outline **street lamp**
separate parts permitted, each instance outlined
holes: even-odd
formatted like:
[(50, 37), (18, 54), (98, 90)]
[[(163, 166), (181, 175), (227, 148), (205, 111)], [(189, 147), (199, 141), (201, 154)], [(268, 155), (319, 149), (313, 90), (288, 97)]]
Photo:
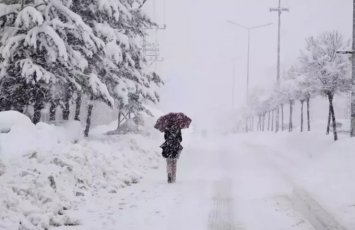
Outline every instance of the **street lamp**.
[(236, 76), (236, 60), (240, 59), (238, 58), (235, 58), (231, 59), (233, 71), (232, 74), (232, 109), (234, 109), (235, 101), (235, 92), (236, 90), (235, 91), (236, 78), (235, 80)]
[(250, 27), (234, 22), (230, 20), (226, 21), (232, 25), (242, 28), (247, 30), (248, 34), (248, 43), (247, 60), (247, 78), (246, 95), (248, 100), (249, 92), (249, 80), (250, 64), (249, 66), (250, 58), (250, 43), (251, 31), (257, 29), (265, 27), (272, 25), (272, 23), (270, 23), (254, 26)]

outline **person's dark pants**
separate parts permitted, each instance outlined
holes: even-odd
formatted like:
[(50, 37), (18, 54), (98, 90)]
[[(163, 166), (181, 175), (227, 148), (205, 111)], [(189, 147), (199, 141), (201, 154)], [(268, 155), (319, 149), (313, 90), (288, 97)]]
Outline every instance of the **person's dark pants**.
[(177, 162), (178, 158), (167, 158), (167, 171), (168, 179), (168, 183), (175, 183), (176, 179), (176, 172)]

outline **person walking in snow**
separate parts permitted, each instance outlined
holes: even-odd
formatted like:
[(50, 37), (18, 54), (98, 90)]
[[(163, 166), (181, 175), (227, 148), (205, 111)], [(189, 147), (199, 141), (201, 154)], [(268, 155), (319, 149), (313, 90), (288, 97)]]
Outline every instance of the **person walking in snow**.
[(166, 158), (167, 163), (167, 167), (168, 183), (175, 183), (176, 179), (176, 174), (177, 162), (179, 158), (181, 152), (183, 148), (181, 145), (182, 140), (181, 129), (189, 128), (190, 124), (192, 120), (183, 113), (170, 113), (163, 116), (158, 119), (154, 127), (160, 131), (164, 133), (165, 142), (160, 146), (163, 150), (162, 154), (164, 158)]
[(174, 183), (176, 182), (176, 178), (177, 162), (179, 158), (181, 152), (183, 148), (181, 144), (182, 140), (181, 130), (176, 126), (172, 126), (171, 128), (165, 131), (164, 136), (165, 142), (160, 146), (163, 150), (162, 154), (165, 159), (166, 157), (167, 165), (167, 169), (168, 183)]

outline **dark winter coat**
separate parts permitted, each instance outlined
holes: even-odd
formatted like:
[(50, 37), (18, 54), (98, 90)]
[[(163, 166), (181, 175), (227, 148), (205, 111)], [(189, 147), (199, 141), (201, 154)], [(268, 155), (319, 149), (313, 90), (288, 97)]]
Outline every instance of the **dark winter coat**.
[(178, 158), (183, 148), (180, 143), (182, 142), (182, 138), (181, 131), (180, 129), (169, 129), (171, 130), (167, 130), (164, 135), (165, 141), (161, 146), (160, 146), (163, 150), (162, 154), (164, 158)]

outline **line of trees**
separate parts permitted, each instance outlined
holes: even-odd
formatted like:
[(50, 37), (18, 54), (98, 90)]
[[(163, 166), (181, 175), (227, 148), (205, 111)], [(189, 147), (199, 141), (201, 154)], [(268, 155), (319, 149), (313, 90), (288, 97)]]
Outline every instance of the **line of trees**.
[(141, 7), (145, 1), (139, 0), (119, 0), (113, 1), (97, 0), (15, 0), (0, 4), (0, 111), (15, 110), (22, 112), (29, 107), (33, 108), (32, 122), (37, 123), (41, 120), (41, 111), (48, 107), (50, 121), (55, 121), (57, 108), (61, 108), (63, 120), (68, 120), (70, 115), (70, 107), (74, 105), (75, 119), (80, 120), (82, 100), (88, 100), (86, 128), (85, 135), (89, 134), (94, 101), (102, 101), (109, 106), (118, 108), (118, 128), (125, 118), (136, 116), (142, 112), (150, 113), (144, 106), (148, 101), (155, 103), (160, 99), (156, 91), (163, 83), (160, 77), (155, 73), (147, 70), (141, 44), (148, 28), (158, 26), (142, 12)]
[[(246, 117), (247, 130), (254, 126), (252, 121), (257, 117), (257, 130), (262, 131), (269, 130), (274, 132), (274, 116), (278, 110), (281, 114), (281, 130), (289, 129), (290, 133), (294, 129), (293, 120), (294, 106), (297, 101), (301, 104), (300, 118), (300, 131), (311, 131), (310, 110), (310, 102), (312, 98), (321, 95), (327, 98), (329, 104), (328, 115), (328, 120), (326, 129), (326, 133), (329, 134), (332, 126), (334, 140), (338, 139), (336, 120), (336, 112), (334, 106), (334, 98), (337, 94), (350, 92), (351, 86), (351, 81), (350, 77), (351, 65), (349, 57), (345, 55), (338, 54), (337, 51), (348, 50), (350, 45), (341, 34), (335, 31), (321, 33), (317, 37), (312, 36), (306, 39), (306, 46), (301, 52), (297, 63), (287, 71), (281, 82), (280, 87), (275, 87), (271, 94), (263, 97), (260, 93), (256, 93), (250, 96), (248, 111)], [(284, 114), (285, 106), (289, 106), (289, 116), (288, 127), (285, 127), (285, 119)], [(307, 125), (303, 124), (305, 115), (307, 120)], [(304, 111), (306, 106), (306, 116)]]

